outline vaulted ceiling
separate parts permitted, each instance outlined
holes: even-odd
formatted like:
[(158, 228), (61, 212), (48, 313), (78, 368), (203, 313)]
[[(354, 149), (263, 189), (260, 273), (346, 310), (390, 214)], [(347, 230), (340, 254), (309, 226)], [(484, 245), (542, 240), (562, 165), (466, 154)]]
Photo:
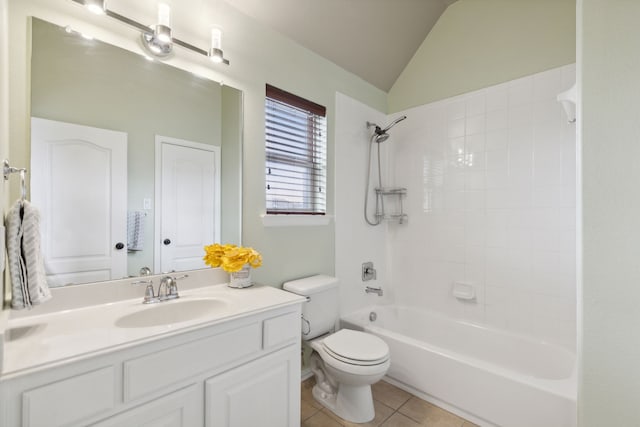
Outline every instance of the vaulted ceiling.
[(372, 84), (385, 92), (389, 90), (445, 9), (457, 0), (224, 0), (229, 4), (249, 16), (261, 22)]

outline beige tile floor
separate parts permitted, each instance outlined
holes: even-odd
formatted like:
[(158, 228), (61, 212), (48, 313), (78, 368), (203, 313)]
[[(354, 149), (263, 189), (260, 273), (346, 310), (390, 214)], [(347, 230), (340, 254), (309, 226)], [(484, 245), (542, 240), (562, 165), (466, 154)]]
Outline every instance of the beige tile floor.
[(311, 391), (315, 382), (313, 376), (301, 384), (301, 427), (425, 427), (477, 427), (476, 425), (462, 418), (414, 396), (409, 393), (383, 381), (373, 384), (372, 389), (376, 416), (371, 422), (363, 424), (356, 424), (341, 419), (315, 401)]

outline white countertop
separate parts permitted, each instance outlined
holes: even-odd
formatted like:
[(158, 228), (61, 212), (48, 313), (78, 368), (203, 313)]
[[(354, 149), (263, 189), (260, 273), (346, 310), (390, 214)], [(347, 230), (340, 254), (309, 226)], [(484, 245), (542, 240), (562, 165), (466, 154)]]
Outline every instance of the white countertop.
[[(1, 375), (3, 377), (18, 375), (78, 359), (132, 346), (137, 344), (223, 322), (269, 309), (298, 304), (304, 301), (302, 297), (279, 289), (267, 286), (255, 286), (243, 289), (231, 289), (225, 283), (180, 291), (180, 299), (153, 304), (144, 305), (141, 298), (131, 299), (25, 317), (9, 318), (4, 336), (4, 358)], [(141, 310), (152, 310), (156, 307), (175, 304), (190, 300), (212, 298), (224, 301), (223, 305), (196, 319), (150, 327), (124, 328), (116, 326), (116, 321), (122, 317)]]

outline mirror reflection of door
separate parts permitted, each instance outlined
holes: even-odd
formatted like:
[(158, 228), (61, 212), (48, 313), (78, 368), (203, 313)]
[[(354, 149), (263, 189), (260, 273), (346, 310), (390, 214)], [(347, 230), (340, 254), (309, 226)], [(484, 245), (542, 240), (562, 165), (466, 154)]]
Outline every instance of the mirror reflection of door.
[(204, 252), (203, 247), (220, 240), (220, 147), (156, 135), (156, 212), (160, 212), (156, 222), (156, 262), (155, 271), (169, 272), (202, 268), (206, 267), (202, 259)]
[(41, 214), (42, 249), (49, 286), (60, 286), (71, 283), (81, 283), (122, 278), (127, 276), (126, 223), (127, 190), (127, 133), (38, 118), (32, 118), (31, 135), (31, 201)]

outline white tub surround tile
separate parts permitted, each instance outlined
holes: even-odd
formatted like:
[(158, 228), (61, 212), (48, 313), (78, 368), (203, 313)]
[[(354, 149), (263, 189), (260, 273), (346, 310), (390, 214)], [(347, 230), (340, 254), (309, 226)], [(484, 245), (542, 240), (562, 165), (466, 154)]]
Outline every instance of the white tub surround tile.
[[(388, 234), (391, 276), (397, 304), (436, 309), (448, 315), (503, 328), (572, 347), (575, 343), (575, 252), (575, 176), (576, 170), (575, 125), (568, 124), (561, 107), (555, 99), (558, 93), (572, 85), (575, 79), (575, 65), (570, 65), (398, 113), (408, 115), (408, 120), (393, 130), (391, 177), (393, 184), (408, 187), (407, 208), (409, 223)], [(457, 301), (451, 291), (453, 281), (473, 282), (479, 296), (473, 303)]]

